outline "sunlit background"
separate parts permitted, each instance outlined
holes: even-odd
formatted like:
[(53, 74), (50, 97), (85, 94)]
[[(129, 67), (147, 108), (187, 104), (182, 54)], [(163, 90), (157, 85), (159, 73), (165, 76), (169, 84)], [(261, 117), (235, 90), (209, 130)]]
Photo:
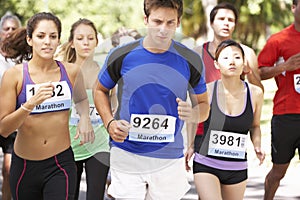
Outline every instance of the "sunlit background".
[[(63, 25), (62, 42), (66, 41), (71, 24), (80, 18), (88, 18), (94, 22), (100, 35), (105, 39), (109, 37), (115, 31), (122, 26), (130, 28), (141, 29), (144, 27), (143, 20), (143, 0), (113, 0), (109, 1), (105, 0), (0, 0), (0, 16), (4, 15), (8, 11), (18, 15), (21, 18), (23, 25), (26, 25), (26, 21), (34, 14), (41, 11), (47, 11), (52, 12), (58, 16), (61, 20)], [(266, 38), (272, 33), (276, 32), (289, 24), (293, 20), (290, 8), (292, 0), (226, 0), (233, 3), (239, 11), (239, 22), (234, 35), (234, 38), (244, 43), (259, 51), (262, 47)], [(207, 20), (209, 13), (213, 6), (222, 1), (212, 0), (184, 0), (184, 12), (182, 20), (182, 26), (178, 30), (186, 37), (190, 37), (192, 40), (200, 42), (212, 37)]]

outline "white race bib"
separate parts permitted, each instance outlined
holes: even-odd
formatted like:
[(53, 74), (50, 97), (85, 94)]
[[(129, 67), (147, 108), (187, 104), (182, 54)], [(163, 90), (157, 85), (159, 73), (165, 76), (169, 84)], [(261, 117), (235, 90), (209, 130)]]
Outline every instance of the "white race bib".
[[(103, 124), (102, 120), (101, 119), (99, 114), (98, 113), (94, 104), (90, 104), (89, 107), (90, 107), (89, 111), (90, 110), (89, 114), (91, 122), (93, 126), (97, 126)], [(79, 122), (80, 117), (76, 110), (75, 105), (76, 104), (72, 103), (72, 109), (70, 119), (70, 123), (68, 124), (72, 125), (77, 126)]]
[(294, 74), (294, 87), (296, 92), (299, 93), (300, 93), (300, 74)]
[(130, 121), (131, 127), (129, 133), (129, 140), (133, 141), (148, 142), (153, 142), (157, 143), (164, 142), (174, 142), (175, 129), (176, 123), (176, 117), (171, 116), (167, 115), (162, 115), (142, 114), (132, 114), (131, 117)]
[[(53, 86), (54, 84), (54, 89), (52, 97), (46, 100), (42, 103), (38, 105), (33, 109), (32, 113), (39, 113), (55, 111), (64, 110), (69, 109), (71, 106), (71, 91), (66, 81), (63, 81), (59, 82), (52, 82)], [(26, 101), (30, 99), (38, 90), (43, 84), (27, 84), (26, 87)]]
[(236, 133), (212, 130), (210, 134), (209, 145), (208, 151), (208, 155), (214, 156), (231, 158), (244, 159), (245, 157), (246, 150), (247, 144), (247, 139), (248, 135), (247, 135)]

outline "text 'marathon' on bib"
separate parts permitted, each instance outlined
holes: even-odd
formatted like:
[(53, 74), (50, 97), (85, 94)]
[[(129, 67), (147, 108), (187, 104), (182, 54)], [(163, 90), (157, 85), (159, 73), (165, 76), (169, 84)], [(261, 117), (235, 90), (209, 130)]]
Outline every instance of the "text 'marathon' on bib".
[(146, 142), (160, 143), (163, 142), (174, 142), (175, 129), (176, 125), (176, 117), (171, 116), (167, 115), (143, 114), (132, 114), (130, 120), (131, 127), (129, 133), (129, 140), (133, 141)]
[(210, 135), (208, 153), (208, 155), (229, 158), (244, 159), (245, 157), (247, 145), (247, 137), (248, 135), (230, 132), (211, 130)]
[[(35, 106), (31, 113), (40, 113), (57, 111), (70, 109), (71, 105), (71, 91), (67, 82), (66, 81), (62, 81), (60, 82), (51, 82), (53, 83), (50, 83), (54, 85), (54, 89), (52, 97), (46, 100), (42, 103), (38, 105)], [(26, 87), (26, 101), (28, 101), (31, 97), (35, 95), (38, 90), (43, 84), (27, 84)]]

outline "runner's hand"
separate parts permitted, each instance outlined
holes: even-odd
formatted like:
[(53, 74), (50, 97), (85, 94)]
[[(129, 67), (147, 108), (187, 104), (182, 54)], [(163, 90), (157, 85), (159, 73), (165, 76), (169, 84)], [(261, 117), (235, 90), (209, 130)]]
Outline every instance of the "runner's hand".
[(130, 127), (130, 123), (124, 120), (113, 120), (107, 130), (112, 139), (116, 142), (125, 142), (123, 141), (127, 138)]

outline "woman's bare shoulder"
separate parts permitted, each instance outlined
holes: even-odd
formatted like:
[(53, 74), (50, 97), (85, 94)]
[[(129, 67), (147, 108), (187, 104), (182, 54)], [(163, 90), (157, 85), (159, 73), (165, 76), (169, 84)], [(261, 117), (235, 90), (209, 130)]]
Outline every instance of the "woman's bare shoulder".
[(18, 64), (13, 67), (10, 68), (5, 71), (2, 77), (1, 83), (1, 87), (18, 87), (22, 85), (23, 75), (23, 66), (22, 64)]
[(63, 61), (60, 62), (64, 65), (64, 66), (69, 76), (76, 76), (78, 72), (80, 69), (81, 68), (77, 65), (76, 64)]
[(249, 83), (248, 82), (249, 87), (252, 97), (252, 99), (256, 101), (257, 102), (263, 102), (264, 95), (263, 91), (259, 86)]
[(23, 64), (18, 64), (8, 69), (4, 72), (5, 76), (10, 76), (11, 78), (14, 77), (19, 77), (20, 74), (23, 73)]

